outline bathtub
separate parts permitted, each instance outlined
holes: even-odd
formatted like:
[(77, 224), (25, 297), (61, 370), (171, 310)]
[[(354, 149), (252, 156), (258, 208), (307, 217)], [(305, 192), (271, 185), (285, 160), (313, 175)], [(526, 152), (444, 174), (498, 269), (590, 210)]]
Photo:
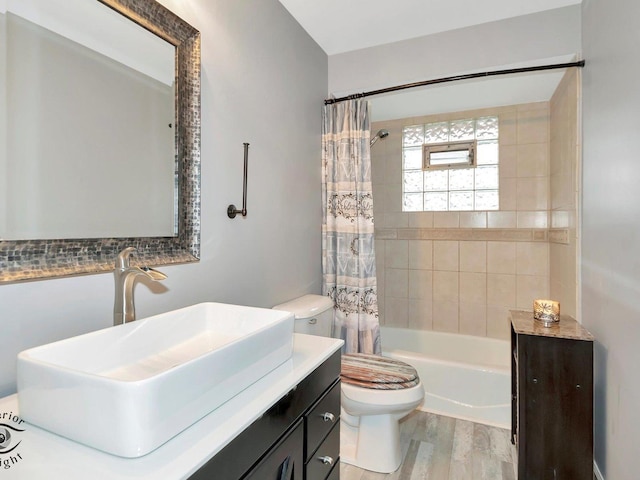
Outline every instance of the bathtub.
[(511, 417), (510, 388), (510, 346), (508, 341), (488, 338), (437, 332), (385, 327), (381, 327), (381, 340), (384, 355), (406, 362), (416, 368), (425, 389), (425, 401), (419, 409), (421, 410), (503, 428), (510, 428)]

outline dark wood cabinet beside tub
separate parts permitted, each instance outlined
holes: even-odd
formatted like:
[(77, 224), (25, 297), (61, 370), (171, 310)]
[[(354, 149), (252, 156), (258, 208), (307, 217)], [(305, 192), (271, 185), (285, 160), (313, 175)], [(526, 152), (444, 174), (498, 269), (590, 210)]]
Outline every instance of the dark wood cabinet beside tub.
[(339, 479), (339, 462), (340, 369), (341, 353), (337, 351), (255, 421), (189, 478), (193, 480), (314, 480)]
[(511, 311), (512, 390), (512, 441), (516, 446), (518, 480), (593, 480), (593, 336), (571, 317), (561, 316), (560, 322), (548, 328), (534, 320), (531, 312)]

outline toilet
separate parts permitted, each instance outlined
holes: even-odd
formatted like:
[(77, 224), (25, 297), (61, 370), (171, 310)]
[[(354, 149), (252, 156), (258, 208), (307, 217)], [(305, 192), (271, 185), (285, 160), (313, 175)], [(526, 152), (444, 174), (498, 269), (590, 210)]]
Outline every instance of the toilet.
[[(400, 444), (399, 421), (422, 403), (424, 396), (423, 386), (414, 368), (404, 362), (376, 355), (356, 354), (345, 354), (342, 358), (341, 380), (340, 461), (374, 472), (390, 473), (398, 469), (402, 462), (402, 455)], [(333, 317), (333, 302), (329, 297), (317, 295), (307, 295), (273, 307), (274, 309), (292, 312), (295, 316), (294, 331), (298, 333), (331, 337)]]

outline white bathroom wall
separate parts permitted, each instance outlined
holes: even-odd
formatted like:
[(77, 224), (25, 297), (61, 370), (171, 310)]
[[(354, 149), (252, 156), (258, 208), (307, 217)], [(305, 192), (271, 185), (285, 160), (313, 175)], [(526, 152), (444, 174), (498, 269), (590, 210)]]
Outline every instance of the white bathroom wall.
[(450, 31), (335, 55), (329, 56), (329, 91), (336, 96), (472, 71), (480, 71), (523, 62), (530, 64), (536, 60), (575, 54), (580, 51), (580, 6), (576, 5)]
[[(202, 216), (201, 259), (200, 263), (158, 268), (170, 276), (167, 280), (150, 288), (141, 282), (136, 288), (136, 305), (139, 318), (202, 301), (217, 301), (268, 307), (306, 293), (321, 293), (321, 168), (320, 159), (321, 105), (327, 91), (327, 56), (293, 19), (277, 0), (250, 1), (246, 0), (161, 0), (163, 4), (200, 30), (202, 37)], [(0, 396), (15, 391), (15, 356), (22, 349), (110, 326), (112, 322), (113, 279), (110, 273), (0, 286)], [(243, 142), (249, 142), (248, 218), (227, 219), (226, 208), (230, 203), (241, 204), (242, 198)]]
[(582, 322), (595, 336), (595, 457), (599, 468), (606, 480), (630, 480), (638, 478), (640, 467), (638, 444), (640, 440), (640, 385), (637, 378), (640, 361), (640, 257), (637, 250), (640, 240), (640, 163), (638, 159), (638, 145), (640, 94), (640, 61), (637, 50), (640, 40), (637, 21), (640, 17), (640, 3), (636, 0), (584, 0), (582, 6), (583, 32), (583, 50), (587, 65), (583, 72), (583, 158), (582, 251), (581, 259), (582, 279)]

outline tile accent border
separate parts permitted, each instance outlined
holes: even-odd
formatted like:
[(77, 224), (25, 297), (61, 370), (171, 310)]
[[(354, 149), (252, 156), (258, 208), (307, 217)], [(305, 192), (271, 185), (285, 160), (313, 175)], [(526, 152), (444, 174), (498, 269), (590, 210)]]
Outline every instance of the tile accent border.
[(200, 183), (200, 151), (201, 139), (200, 106), (201, 102), (200, 85), (200, 32), (163, 6), (154, 0), (98, 0), (172, 44), (176, 47), (176, 163), (179, 173), (178, 189), (179, 193), (178, 235), (174, 237), (156, 237), (5, 241), (0, 240), (0, 284), (57, 277), (113, 271), (116, 254), (128, 245), (138, 248), (137, 261), (148, 265), (161, 265), (197, 262), (200, 256), (200, 214), (201, 206)]
[(375, 230), (375, 238), (386, 240), (441, 240), (464, 241), (494, 241), (527, 242), (547, 242), (549, 237), (547, 229), (525, 229), (521, 228), (507, 229), (482, 229), (440, 228), (381, 228)]
[(569, 235), (569, 229), (549, 229), (549, 243), (563, 244), (567, 245), (570, 244)]

